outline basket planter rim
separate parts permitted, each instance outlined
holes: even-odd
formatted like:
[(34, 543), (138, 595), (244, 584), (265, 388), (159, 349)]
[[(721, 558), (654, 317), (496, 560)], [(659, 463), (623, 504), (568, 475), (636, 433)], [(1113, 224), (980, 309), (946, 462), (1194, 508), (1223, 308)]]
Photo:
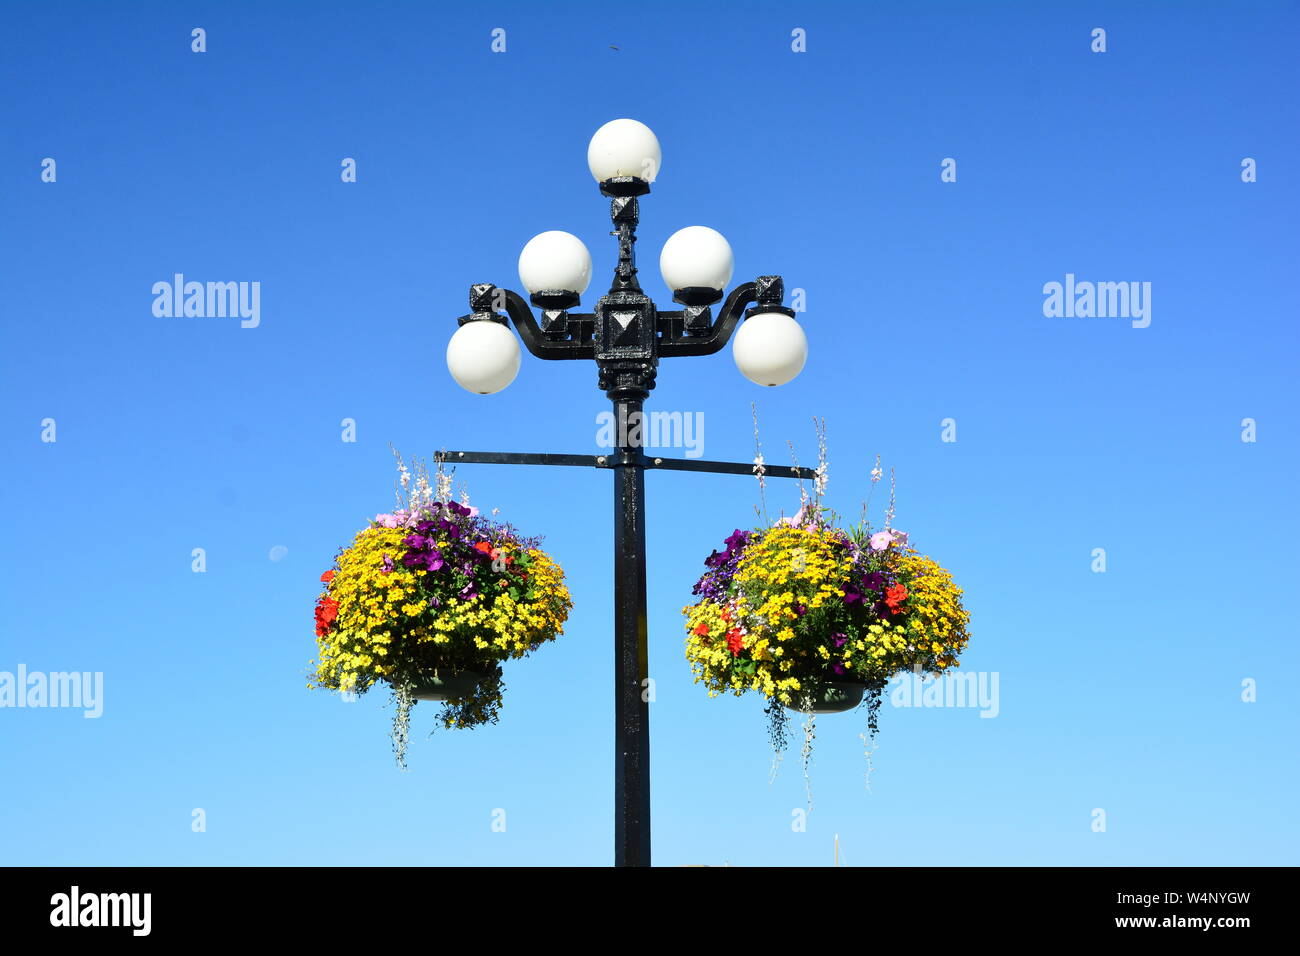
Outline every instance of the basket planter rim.
[(487, 676), (483, 671), (442, 667), (431, 669), (420, 676), (413, 685), (412, 694), (416, 699), (431, 700), (445, 700), (449, 694), (457, 695), (471, 690), (483, 681)]
[[(804, 710), (803, 691), (793, 691), (794, 700), (783, 706), (795, 713), (839, 713), (854, 709), (860, 704), (870, 684), (867, 680), (847, 675), (823, 676), (813, 696), (811, 709)], [(827, 690), (833, 690), (839, 700), (832, 703), (827, 701)]]

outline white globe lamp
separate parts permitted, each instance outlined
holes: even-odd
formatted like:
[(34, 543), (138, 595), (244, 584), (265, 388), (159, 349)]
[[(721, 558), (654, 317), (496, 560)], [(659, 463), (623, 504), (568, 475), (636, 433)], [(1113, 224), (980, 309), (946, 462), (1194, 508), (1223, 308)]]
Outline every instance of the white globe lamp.
[(552, 230), (533, 237), (522, 249), (518, 262), (518, 270), (521, 282), (530, 293), (551, 292), (564, 292), (579, 295), (586, 291), (591, 279), (592, 265), (591, 256), (584, 243), (577, 237), (567, 232)]
[[(712, 228), (696, 225), (677, 230), (666, 242), (660, 255), (660, 268), (665, 284), (675, 293), (686, 290), (722, 292), (731, 280), (734, 267), (734, 256), (729, 243), (721, 234)], [(715, 302), (721, 296), (711, 296)]]
[(610, 121), (599, 128), (590, 141), (588, 151), (588, 165), (593, 176), (600, 184), (612, 179), (632, 177), (650, 183), (655, 182), (661, 163), (661, 151), (659, 142), (653, 131), (638, 121), (624, 118)]
[(807, 359), (808, 347), (805, 333), (796, 320), (784, 311), (767, 311), (754, 314), (745, 319), (733, 338), (733, 356), (738, 368), (745, 377), (761, 386), (777, 386), (788, 383), (800, 373)]
[(448, 344), (446, 358), (449, 371), (459, 385), (474, 394), (492, 394), (503, 390), (515, 379), (521, 364), (520, 348), (514, 334), (504, 325), (495, 320), (469, 320), (454, 333)]

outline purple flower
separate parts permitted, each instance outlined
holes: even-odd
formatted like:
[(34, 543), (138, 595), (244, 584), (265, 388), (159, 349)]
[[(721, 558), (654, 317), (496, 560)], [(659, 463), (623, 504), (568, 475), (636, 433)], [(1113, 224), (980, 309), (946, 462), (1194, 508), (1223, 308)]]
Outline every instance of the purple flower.
[(726, 549), (723, 553), (714, 550), (704, 562), (710, 570), (705, 572), (693, 587), (693, 593), (704, 597), (709, 600), (720, 600), (725, 597), (743, 552), (752, 538), (751, 532), (736, 529), (726, 540)]
[(747, 546), (750, 536), (749, 532), (737, 529), (725, 541), (728, 553), (733, 554), (742, 550)]
[(444, 560), (440, 552), (436, 549), (432, 549), (427, 553), (416, 557), (424, 559), (426, 566), (429, 571), (435, 571), (441, 569), (444, 565)]
[(393, 560), (389, 554), (385, 553), (383, 556), (382, 569), (385, 574), (395, 570)]

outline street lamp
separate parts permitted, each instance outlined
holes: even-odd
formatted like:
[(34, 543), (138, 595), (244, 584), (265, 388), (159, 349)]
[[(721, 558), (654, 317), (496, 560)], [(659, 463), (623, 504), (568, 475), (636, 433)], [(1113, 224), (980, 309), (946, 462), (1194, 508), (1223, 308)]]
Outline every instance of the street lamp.
[[(800, 374), (807, 356), (807, 339), (792, 310), (782, 305), (784, 290), (780, 276), (764, 275), (724, 293), (735, 265), (730, 245), (719, 232), (704, 226), (689, 226), (671, 235), (660, 255), (660, 271), (681, 310), (660, 311), (638, 283), (634, 251), (640, 197), (648, 194), (660, 171), (661, 149), (655, 133), (634, 119), (616, 119), (598, 129), (588, 147), (588, 165), (610, 207), (620, 254), (611, 287), (590, 313), (575, 312), (591, 279), (591, 256), (579, 238), (562, 231), (543, 232), (526, 243), (518, 262), (519, 277), (530, 298), (488, 283), (470, 286), (470, 307), (448, 345), (446, 362), (454, 379), (471, 393), (492, 394), (510, 385), (519, 370), (520, 352), (511, 323), (531, 355), (548, 360), (594, 359), (598, 370), (598, 385), (613, 403), (618, 430), (616, 451), (602, 456), (455, 451), (439, 452), (441, 462), (567, 465), (614, 469), (616, 792), (616, 864), (650, 865), (650, 819), (644, 471), (674, 470), (811, 479), (815, 472), (799, 467), (644, 456), (639, 440), (641, 428), (629, 428), (654, 386), (660, 358), (709, 355), (722, 350), (735, 332), (733, 356), (741, 373), (765, 387), (784, 384)], [(716, 320), (711, 310), (721, 302)]]

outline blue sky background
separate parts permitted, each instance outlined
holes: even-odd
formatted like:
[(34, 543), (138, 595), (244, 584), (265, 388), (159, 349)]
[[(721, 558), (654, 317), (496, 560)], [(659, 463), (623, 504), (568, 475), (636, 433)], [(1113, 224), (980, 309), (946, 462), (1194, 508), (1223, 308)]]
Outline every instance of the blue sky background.
[[(810, 361), (791, 386), (764, 391), (740, 377), (729, 354), (664, 362), (648, 409), (704, 412), (706, 458), (750, 459), (750, 401), (758, 402), (767, 459), (815, 464), (814, 414), (828, 420), (832, 506), (854, 514), (876, 453), (898, 470), (898, 527), (959, 577), (974, 621), (963, 668), (1000, 674), (1000, 711), (885, 708), (871, 792), (863, 790), (862, 713), (820, 721), (807, 833), (790, 828), (805, 793), (794, 753), (773, 785), (760, 699), (708, 699), (683, 658), (681, 614), (704, 557), (734, 528), (752, 525), (757, 486), (745, 477), (649, 475), (654, 852), (657, 864), (829, 864), (837, 832), (846, 864), (1297, 864), (1296, 539), (1297, 95), (1296, 4), (796, 4), (627, 6), (253, 3), (6, 4), (0, 10), (0, 184), (5, 564), (0, 669), (103, 671), (106, 712), (0, 709), (0, 864), (609, 864), (613, 834), (610, 474), (564, 469), (461, 468), (474, 502), (541, 534), (567, 570), (576, 606), (563, 639), (507, 669), (506, 710), (499, 726), (429, 738), (433, 707), (415, 708), (410, 773), (395, 770), (387, 737), (392, 712), (380, 691), (352, 703), (306, 687), (319, 574), (366, 518), (392, 505), (391, 442), (409, 457), (447, 448), (591, 452), (604, 400), (590, 364), (525, 362), (513, 387), (490, 399), (468, 395), (448, 377), (443, 353), (472, 281), (517, 286), (516, 255), (534, 233), (561, 228), (585, 239), (596, 263), (589, 306), (613, 270), (616, 248), (584, 155), (592, 131), (625, 115), (650, 124), (663, 144), (662, 176), (642, 205), (640, 263), (646, 291), (668, 306), (656, 265), (662, 241), (685, 224), (713, 225), (734, 244), (737, 280), (775, 271), (806, 292)], [(262, 322), (152, 316), (152, 284), (179, 272), (197, 280), (261, 282)], [(1152, 320), (1044, 318), (1042, 286), (1069, 273), (1088, 280), (1152, 282)], [(769, 506), (797, 507), (796, 486), (771, 483)], [(340, 182), (342, 158), (357, 159), (358, 183)], [(191, 53), (191, 28), (206, 28), (208, 52)], [(1090, 53), (1092, 28), (1106, 28), (1108, 52)], [(958, 182), (939, 182), (944, 157), (958, 160)], [(57, 159), (58, 182), (40, 182), (42, 158)], [(1258, 161), (1258, 183), (1241, 182), (1242, 158)], [(494, 27), (507, 29), (507, 53), (489, 51)], [(207, 573), (190, 572), (194, 547), (207, 549)], [(807, 30), (807, 53), (790, 51), (793, 28)], [(356, 419), (357, 442), (340, 441), (342, 418)], [(1107, 549), (1107, 573), (1092, 573), (1093, 548)], [(57, 443), (39, 440), (45, 417), (57, 420)], [(1258, 681), (1258, 702), (1240, 701), (1244, 679)], [(957, 442), (941, 442), (942, 419), (956, 419)], [(190, 832), (196, 807), (207, 811), (207, 833)]]

